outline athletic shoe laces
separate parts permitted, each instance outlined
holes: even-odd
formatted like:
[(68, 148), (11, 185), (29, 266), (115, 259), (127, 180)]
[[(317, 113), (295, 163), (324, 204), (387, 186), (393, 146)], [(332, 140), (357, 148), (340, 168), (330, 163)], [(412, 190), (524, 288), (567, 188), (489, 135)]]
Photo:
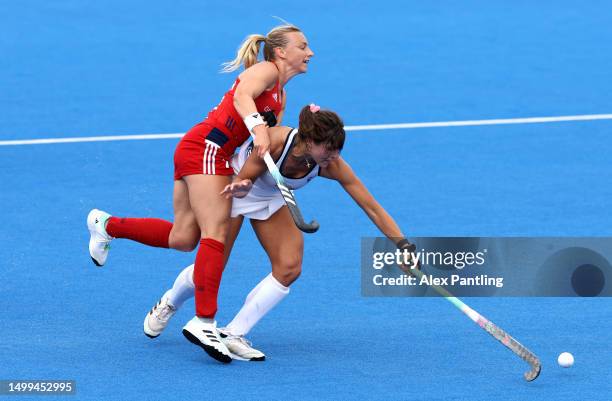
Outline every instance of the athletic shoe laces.
[(163, 306), (157, 309), (157, 318), (161, 321), (166, 321), (169, 319), (169, 315), (175, 311), (175, 310), (176, 309), (166, 302)]
[(229, 335), (231, 336), (228, 336), (230, 340), (236, 340), (246, 346), (252, 348), (252, 343), (243, 336), (233, 335)]

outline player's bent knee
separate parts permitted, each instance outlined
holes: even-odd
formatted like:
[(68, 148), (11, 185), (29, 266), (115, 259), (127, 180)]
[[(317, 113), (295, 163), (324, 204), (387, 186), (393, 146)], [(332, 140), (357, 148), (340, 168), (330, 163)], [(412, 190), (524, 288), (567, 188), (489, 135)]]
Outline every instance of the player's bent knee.
[(190, 252), (196, 249), (197, 245), (192, 243), (178, 243), (173, 249), (185, 252)]
[(289, 286), (298, 279), (301, 274), (302, 269), (301, 268), (301, 261), (302, 260), (287, 264), (283, 264), (277, 271), (279, 272), (274, 276), (278, 276), (279, 282), (285, 286)]
[(301, 273), (301, 268), (297, 269), (295, 269), (291, 271), (287, 278), (287, 283), (284, 285), (288, 287), (289, 286), (293, 283), (300, 277)]
[(172, 249), (184, 252), (189, 252), (193, 251), (196, 247), (191, 244), (185, 243), (172, 243), (174, 244), (170, 244), (170, 248), (172, 248)]
[(199, 238), (195, 238), (175, 236), (171, 235), (169, 239), (169, 247), (173, 249), (186, 252), (190, 252), (194, 250), (197, 246), (199, 242)]

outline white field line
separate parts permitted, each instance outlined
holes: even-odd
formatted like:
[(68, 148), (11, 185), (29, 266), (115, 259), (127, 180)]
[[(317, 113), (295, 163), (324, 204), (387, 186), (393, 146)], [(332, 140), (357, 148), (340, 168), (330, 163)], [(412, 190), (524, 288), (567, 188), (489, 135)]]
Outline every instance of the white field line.
[[(404, 123), (367, 125), (345, 126), (345, 131), (358, 131), (402, 129), (432, 128), (441, 127), (455, 127), (514, 124), (553, 123), (559, 122), (582, 121), (605, 120), (612, 120), (612, 114), (594, 114), (592, 115), (583, 115), (544, 117), (517, 118), (503, 119), (471, 120), (436, 122)], [(162, 134), (121, 135), (109, 136), (76, 137), (64, 138), (31, 139), (21, 140), (6, 140), (0, 141), (0, 146), (33, 145), (88, 142), (161, 139), (178, 138), (183, 137), (183, 133), (168, 133)]]

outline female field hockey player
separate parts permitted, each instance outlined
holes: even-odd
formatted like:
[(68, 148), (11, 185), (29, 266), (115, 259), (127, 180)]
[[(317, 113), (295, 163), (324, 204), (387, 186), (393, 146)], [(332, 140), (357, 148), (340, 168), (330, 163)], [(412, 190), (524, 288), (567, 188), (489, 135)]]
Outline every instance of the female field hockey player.
[[(253, 144), (245, 143), (231, 161), (238, 174), (222, 193), (228, 196), (235, 196), (232, 206), (229, 234), (226, 244), (226, 256), (230, 252), (245, 217), (249, 218), (252, 226), (271, 263), (272, 271), (248, 295), (242, 308), (226, 328), (220, 329), (222, 340), (232, 354), (233, 359), (260, 361), (265, 359), (265, 354), (251, 347), (244, 337), (254, 325), (289, 293), (289, 286), (300, 276), (303, 251), (303, 236), (294, 223), (282, 196), (269, 172), (262, 159), (248, 154)], [(289, 188), (299, 189), (318, 176), (338, 181), (384, 235), (396, 242), (399, 247), (413, 249), (413, 245), (408, 242), (393, 219), (372, 196), (350, 167), (339, 155), (344, 143), (345, 135), (342, 121), (336, 113), (311, 105), (301, 109), (298, 129), (281, 127), (269, 128), (271, 142), (270, 153)], [(172, 288), (167, 291), (147, 315), (144, 322), (144, 333), (151, 338), (159, 336), (179, 307), (194, 294), (194, 265), (190, 265), (179, 274)]]
[[(219, 103), (208, 115), (206, 119), (187, 132), (178, 144), (174, 155), (175, 179), (173, 195), (174, 223), (158, 219), (147, 218), (141, 219), (112, 217), (106, 213), (95, 209), (90, 212), (87, 221), (91, 237), (89, 246), (91, 258), (100, 267), (106, 262), (110, 241), (115, 238), (126, 238), (152, 246), (191, 251), (200, 243), (195, 260), (194, 274), (196, 315), (185, 327), (191, 341), (201, 346), (211, 357), (226, 363), (231, 362), (228, 349), (220, 342), (214, 319), (217, 309), (217, 295), (224, 265), (225, 240), (228, 233), (232, 200), (219, 194), (230, 182), (234, 172), (230, 165), (230, 159), (236, 149), (253, 133), (256, 153), (262, 157), (269, 148), (268, 128), (281, 121), (286, 101), (284, 87), (294, 76), (307, 72), (308, 62), (314, 54), (300, 29), (289, 24), (272, 29), (267, 35), (251, 35), (244, 41), (233, 61), (225, 64), (224, 71), (233, 71), (244, 65), (245, 69)], [(262, 42), (264, 61), (258, 62), (257, 58)]]

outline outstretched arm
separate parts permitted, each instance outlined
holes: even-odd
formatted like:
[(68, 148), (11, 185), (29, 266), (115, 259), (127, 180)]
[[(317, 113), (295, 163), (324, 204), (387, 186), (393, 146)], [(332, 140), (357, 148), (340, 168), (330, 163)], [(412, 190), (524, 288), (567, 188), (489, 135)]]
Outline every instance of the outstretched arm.
[(399, 227), (392, 217), (387, 212), (376, 200), (346, 162), (340, 156), (338, 159), (330, 163), (328, 167), (321, 170), (321, 176), (338, 181), (344, 189), (364, 211), (369, 218), (379, 229), (384, 235), (396, 243), (404, 237)]
[[(321, 170), (321, 176), (338, 181), (346, 191), (364, 211), (370, 219), (379, 229), (385, 236), (395, 243), (398, 248), (409, 252), (414, 256), (416, 246), (408, 241), (404, 236), (396, 222), (376, 200), (346, 162), (340, 156), (338, 159), (330, 163), (328, 167)], [(413, 263), (412, 268), (420, 269), (420, 263), (417, 257)]]

